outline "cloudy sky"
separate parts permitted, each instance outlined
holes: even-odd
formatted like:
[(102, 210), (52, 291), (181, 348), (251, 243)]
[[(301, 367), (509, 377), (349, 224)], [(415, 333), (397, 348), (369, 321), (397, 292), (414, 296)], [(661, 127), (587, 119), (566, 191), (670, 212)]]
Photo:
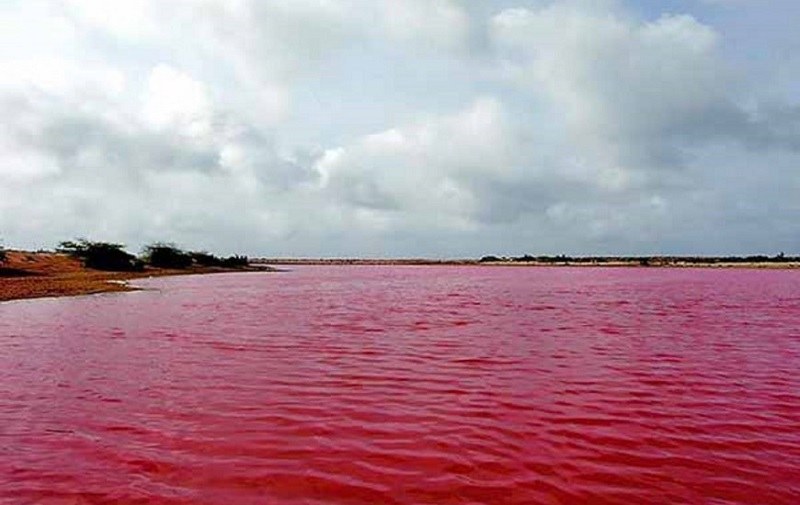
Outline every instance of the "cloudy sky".
[(800, 1), (782, 0), (2, 0), (0, 14), (0, 238), (10, 247), (48, 247), (73, 236), (124, 242), (133, 251), (154, 240), (173, 241), (186, 248), (276, 256), (407, 256), (460, 257), (487, 254), (703, 254), (800, 252)]

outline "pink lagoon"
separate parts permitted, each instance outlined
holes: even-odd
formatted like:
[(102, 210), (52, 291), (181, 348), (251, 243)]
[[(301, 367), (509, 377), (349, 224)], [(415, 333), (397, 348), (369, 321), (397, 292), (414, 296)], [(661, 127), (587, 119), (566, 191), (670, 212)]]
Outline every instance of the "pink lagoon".
[(139, 280), (140, 292), (0, 304), (0, 503), (327, 504), (506, 504), (637, 503), (797, 504), (800, 495), (800, 271), (695, 269), (336, 266), (300, 266), (275, 274), (243, 273)]

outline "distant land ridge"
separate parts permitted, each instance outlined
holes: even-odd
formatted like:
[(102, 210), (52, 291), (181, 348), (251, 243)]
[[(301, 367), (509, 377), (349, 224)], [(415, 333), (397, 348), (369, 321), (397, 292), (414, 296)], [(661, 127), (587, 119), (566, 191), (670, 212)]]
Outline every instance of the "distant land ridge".
[(800, 256), (789, 256), (782, 253), (774, 256), (761, 255), (733, 256), (611, 256), (524, 255), (514, 257), (489, 255), (476, 259), (463, 258), (447, 259), (413, 258), (349, 258), (345, 257), (335, 258), (250, 258), (251, 264), (296, 265), (509, 265), (532, 266), (612, 266), (671, 267), (760, 267), (795, 268), (800, 267)]

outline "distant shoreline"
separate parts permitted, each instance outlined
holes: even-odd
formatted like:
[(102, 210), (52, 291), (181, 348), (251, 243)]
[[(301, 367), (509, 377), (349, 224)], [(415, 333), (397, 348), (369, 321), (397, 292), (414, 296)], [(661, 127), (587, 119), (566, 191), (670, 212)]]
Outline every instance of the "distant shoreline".
[(800, 269), (798, 258), (766, 257), (759, 261), (748, 261), (751, 257), (738, 258), (720, 257), (585, 257), (578, 258), (547, 257), (543, 260), (523, 260), (519, 258), (447, 259), (408, 258), (402, 259), (326, 258), (256, 258), (250, 260), (250, 267), (236, 269), (230, 268), (193, 266), (185, 269), (167, 269), (148, 267), (138, 272), (114, 272), (88, 269), (80, 261), (65, 254), (49, 252), (36, 252), (9, 250), (5, 261), (0, 266), (0, 302), (24, 299), (71, 296), (113, 292), (137, 291), (126, 281), (152, 277), (250, 271), (273, 271), (272, 266), (328, 265), (333, 266), (454, 266), (525, 267), (556, 268), (561, 267), (598, 268), (689, 268), (784, 269), (789, 270)]
[(724, 258), (708, 257), (699, 261), (676, 257), (662, 257), (656, 258), (642, 257), (621, 259), (617, 258), (586, 258), (544, 261), (524, 261), (512, 260), (484, 261), (472, 259), (423, 259), (419, 258), (377, 259), (349, 258), (254, 258), (249, 261), (254, 265), (273, 265), (277, 266), (308, 265), (398, 266), (502, 266), (525, 267), (579, 267), (583, 268), (596, 267), (674, 268), (709, 268), (800, 269), (800, 261), (728, 261)]

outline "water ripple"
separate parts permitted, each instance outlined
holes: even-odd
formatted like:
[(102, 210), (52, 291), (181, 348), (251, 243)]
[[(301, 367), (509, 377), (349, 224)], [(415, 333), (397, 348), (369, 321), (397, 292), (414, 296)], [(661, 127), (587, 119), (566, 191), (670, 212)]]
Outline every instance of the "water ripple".
[(0, 304), (0, 503), (330, 504), (459, 504), (800, 503), (800, 288), (799, 272), (728, 270), (553, 269), (416, 267), (308, 267), (281, 274), (190, 277), (145, 281), (158, 292)]

